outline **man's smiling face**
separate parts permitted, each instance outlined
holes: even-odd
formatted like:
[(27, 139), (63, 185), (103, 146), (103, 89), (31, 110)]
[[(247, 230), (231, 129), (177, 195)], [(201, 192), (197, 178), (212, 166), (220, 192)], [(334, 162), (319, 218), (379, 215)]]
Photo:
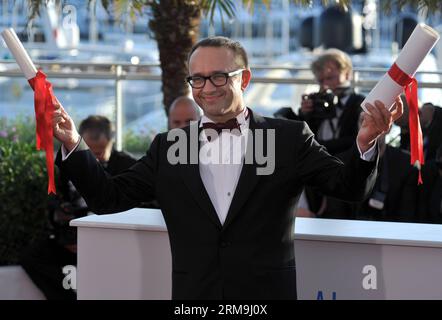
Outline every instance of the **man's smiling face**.
[[(222, 86), (215, 86), (211, 81), (206, 80), (204, 87), (198, 89), (192, 88), (193, 98), (203, 110), (206, 116), (216, 122), (224, 122), (240, 113), (244, 109), (243, 91), (249, 83), (251, 74), (247, 69), (242, 72), (227, 79), (227, 83)], [(191, 56), (189, 62), (189, 72), (190, 76), (209, 76), (218, 73), (228, 73), (245, 67), (237, 65), (233, 50), (222, 47), (198, 47)]]

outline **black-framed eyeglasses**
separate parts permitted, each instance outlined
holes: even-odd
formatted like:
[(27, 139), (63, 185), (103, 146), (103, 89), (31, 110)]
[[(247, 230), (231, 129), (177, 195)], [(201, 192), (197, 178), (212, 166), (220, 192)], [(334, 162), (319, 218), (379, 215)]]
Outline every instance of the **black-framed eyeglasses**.
[(190, 76), (186, 78), (186, 80), (190, 85), (192, 88), (196, 89), (200, 89), (204, 87), (206, 83), (206, 80), (208, 80), (216, 87), (220, 87), (226, 85), (229, 78), (239, 74), (246, 70), (244, 69), (240, 69), (227, 73), (218, 72), (208, 76)]

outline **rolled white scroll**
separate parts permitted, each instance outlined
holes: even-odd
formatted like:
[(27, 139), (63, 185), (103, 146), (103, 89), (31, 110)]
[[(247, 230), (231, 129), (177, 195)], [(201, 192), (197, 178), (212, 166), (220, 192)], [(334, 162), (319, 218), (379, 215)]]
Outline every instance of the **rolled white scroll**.
[[(400, 69), (411, 77), (413, 77), (421, 63), (434, 46), (440, 37), (437, 31), (422, 23), (417, 25), (410, 37), (399, 54), (395, 62)], [(371, 91), (360, 106), (367, 112), (365, 105), (369, 103), (373, 105), (375, 100), (380, 100), (389, 109), (391, 108), (394, 102), (395, 98), (403, 92), (403, 87), (393, 80), (387, 72)]]
[(27, 80), (35, 77), (37, 70), (31, 59), (23, 46), (23, 45), (12, 28), (4, 29), (1, 34), (6, 44), (13, 55), (17, 63), (24, 74)]

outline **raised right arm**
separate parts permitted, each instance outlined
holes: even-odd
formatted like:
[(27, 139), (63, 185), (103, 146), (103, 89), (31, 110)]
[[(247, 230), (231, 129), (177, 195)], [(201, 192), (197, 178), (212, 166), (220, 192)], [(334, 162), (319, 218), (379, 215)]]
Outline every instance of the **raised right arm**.
[(160, 136), (157, 136), (152, 143), (151, 147), (145, 156), (139, 160), (131, 167), (120, 174), (113, 177), (110, 176), (96, 159), (78, 133), (72, 120), (62, 107), (58, 104), (54, 113), (53, 120), (53, 124), (54, 136), (61, 142), (68, 152), (74, 150), (64, 161), (59, 151), (56, 161), (56, 164), (60, 169), (73, 183), (77, 189), (86, 201), (90, 209), (97, 214), (118, 212), (127, 210), (137, 206), (142, 202), (149, 202), (155, 199), (155, 187), (156, 175), (158, 164), (158, 150), (160, 142)]

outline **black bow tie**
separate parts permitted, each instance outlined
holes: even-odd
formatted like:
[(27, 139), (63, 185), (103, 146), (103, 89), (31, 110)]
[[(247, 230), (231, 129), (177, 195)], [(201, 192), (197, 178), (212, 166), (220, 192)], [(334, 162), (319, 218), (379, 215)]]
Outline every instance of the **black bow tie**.
[(234, 118), (227, 121), (228, 122), (220, 123), (206, 122), (202, 124), (202, 128), (205, 129), (211, 129), (215, 130), (218, 134), (219, 135), (223, 130), (227, 130), (230, 131), (234, 129), (238, 129), (240, 132), (240, 125), (238, 122), (236, 118)]

